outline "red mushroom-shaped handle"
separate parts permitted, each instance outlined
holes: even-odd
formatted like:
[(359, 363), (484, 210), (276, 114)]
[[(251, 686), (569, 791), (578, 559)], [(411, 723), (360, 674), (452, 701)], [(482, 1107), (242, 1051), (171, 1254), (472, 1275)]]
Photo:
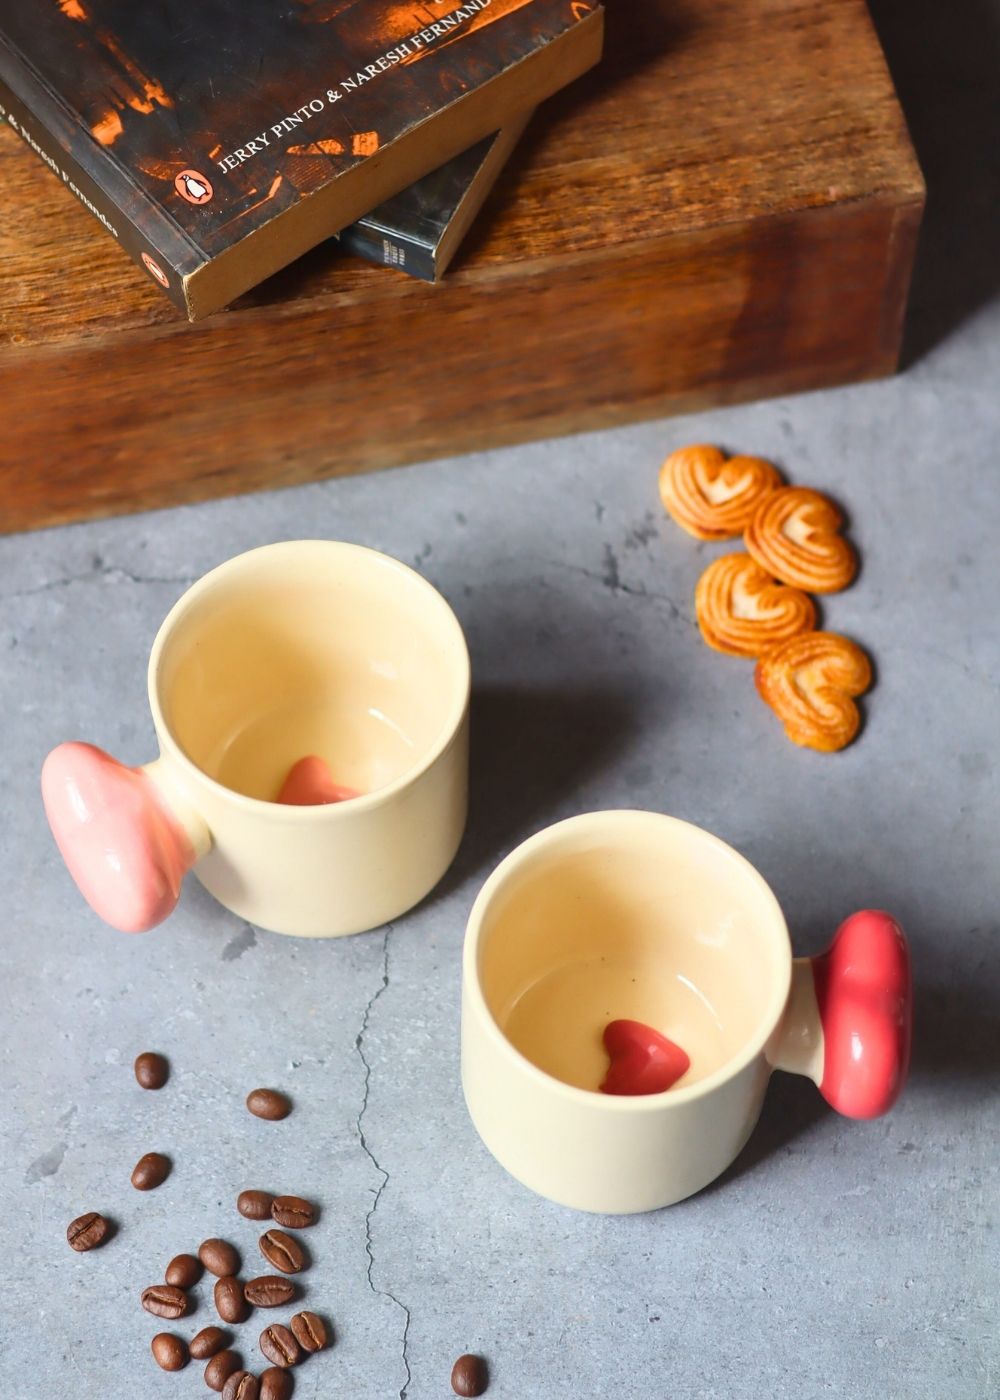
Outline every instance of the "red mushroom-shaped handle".
[(901, 1093), (909, 1067), (912, 1026), (912, 990), (909, 950), (901, 927), (890, 915), (881, 911), (868, 910), (855, 913), (840, 926), (828, 950), (815, 958), (795, 960), (789, 1004), (771, 1058), (774, 1066), (811, 1076), (830, 1105), (845, 1116), (862, 1119), (874, 1118), (888, 1111)]
[(126, 767), (94, 745), (75, 742), (61, 744), (49, 754), (42, 769), (42, 796), (49, 823), (68, 870), (91, 907), (110, 925), (127, 932), (145, 931), (164, 920), (176, 904), (184, 874), (207, 846), (207, 831), (193, 836), (167, 803), (167, 799), (148, 769)]
[(909, 1068), (912, 1027), (912, 989), (909, 949), (901, 927), (889, 914), (868, 909), (854, 914), (841, 925), (829, 949), (811, 962), (824, 1043), (823, 1074), (819, 1086), (824, 1097), (839, 1112), (853, 1118), (874, 1118), (888, 1111), (902, 1091)]

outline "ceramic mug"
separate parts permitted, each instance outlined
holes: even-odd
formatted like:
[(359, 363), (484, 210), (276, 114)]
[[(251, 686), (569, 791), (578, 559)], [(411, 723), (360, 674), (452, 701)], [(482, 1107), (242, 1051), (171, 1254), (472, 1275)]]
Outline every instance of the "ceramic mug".
[[(395, 559), (357, 545), (317, 540), (272, 544), (238, 556), (201, 578), (172, 608), (154, 641), (148, 668), (148, 695), (161, 756), (143, 768), (128, 768), (90, 744), (62, 744), (45, 761), (41, 785), (48, 818), (68, 868), (91, 906), (110, 924), (130, 932), (150, 928), (172, 912), (188, 868), (228, 910), (275, 932), (316, 937), (354, 933), (383, 924), (415, 905), (438, 881), (453, 859), (464, 829), (467, 802), (469, 658), (461, 627), (446, 601), (424, 578)], [(318, 791), (288, 795), (302, 768), (319, 770)]]
[[(777, 900), (762, 876), (734, 849), (694, 825), (663, 815), (638, 811), (607, 811), (570, 818), (532, 837), (506, 858), (487, 881), (471, 910), (464, 950), (462, 1014), (462, 1080), (470, 1115), (488, 1150), (523, 1184), (558, 1203), (594, 1212), (633, 1213), (673, 1204), (707, 1185), (733, 1163), (757, 1123), (770, 1073), (780, 1068), (812, 1077), (832, 1107), (852, 1117), (874, 1117), (888, 1110), (902, 1088), (909, 1062), (911, 995), (908, 948), (900, 927), (886, 914), (868, 910), (848, 918), (823, 956), (793, 961), (787, 927)], [(603, 1031), (618, 1019), (681, 1047), (691, 1064), (676, 1086), (656, 1093), (600, 1093), (609, 1065)], [(632, 1043), (619, 1052), (642, 1061), (648, 1046)]]

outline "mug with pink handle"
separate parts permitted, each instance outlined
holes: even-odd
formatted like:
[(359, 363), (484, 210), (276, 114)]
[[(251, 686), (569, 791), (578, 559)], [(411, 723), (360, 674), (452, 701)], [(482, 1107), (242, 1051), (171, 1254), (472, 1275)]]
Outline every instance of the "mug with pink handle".
[(148, 693), (161, 756), (143, 767), (127, 767), (93, 745), (71, 741), (54, 749), (43, 766), (42, 789), (47, 816), (70, 873), (95, 911), (116, 928), (136, 932), (154, 926), (172, 912), (188, 869), (222, 904), (245, 919), (280, 933), (332, 937), (379, 926), (418, 903), (452, 861), (464, 828), (467, 798), (469, 659), (460, 624), (444, 599), (424, 578), (393, 558), (353, 544), (318, 540), (272, 544), (233, 558), (199, 580), (174, 606), (156, 635), (149, 662)]
[(889, 914), (869, 909), (847, 917), (822, 955), (794, 960), (782, 910), (762, 876), (737, 852), (706, 831), (669, 816), (641, 811), (608, 811), (576, 816), (538, 833), (505, 858), (481, 890), (470, 915), (464, 948), (462, 1014), (462, 1080), (470, 1117), (488, 1149), (524, 1185), (561, 1204), (595, 1212), (630, 1213), (671, 1205), (706, 1186), (733, 1163), (757, 1123), (770, 1075), (776, 1068), (809, 1076), (835, 1110), (852, 1118), (874, 1118), (893, 1106), (907, 1075), (912, 1030), (909, 951), (901, 928)]

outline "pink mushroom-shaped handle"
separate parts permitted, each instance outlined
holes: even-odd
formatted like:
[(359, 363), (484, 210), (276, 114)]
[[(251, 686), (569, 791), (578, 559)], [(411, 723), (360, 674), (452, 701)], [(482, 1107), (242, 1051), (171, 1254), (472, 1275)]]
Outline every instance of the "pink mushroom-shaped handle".
[(156, 764), (144, 769), (125, 766), (99, 748), (84, 742), (63, 743), (49, 754), (43, 766), (41, 784), (45, 810), (57, 844), (72, 877), (94, 911), (112, 926), (127, 932), (145, 931), (164, 920), (176, 905), (184, 875), (207, 846), (207, 832), (191, 834), (171, 808), (152, 774)]
[(901, 1093), (908, 1073), (912, 1031), (912, 984), (908, 945), (900, 925), (883, 911), (867, 910), (855, 913), (840, 926), (829, 948), (816, 958), (795, 960), (789, 1005), (772, 1058), (774, 1066), (811, 1076), (832, 1108), (851, 1118), (872, 1119), (888, 1111)]

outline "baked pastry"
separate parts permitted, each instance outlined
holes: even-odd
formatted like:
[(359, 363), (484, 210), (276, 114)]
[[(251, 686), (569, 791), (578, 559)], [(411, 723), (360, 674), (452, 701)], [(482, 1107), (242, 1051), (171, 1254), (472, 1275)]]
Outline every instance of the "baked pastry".
[(695, 445), (680, 449), (669, 456), (661, 468), (659, 479), (660, 496), (665, 509), (679, 525), (696, 538), (717, 541), (735, 537), (745, 528), (763, 497), (780, 487), (781, 478), (776, 468), (764, 460), (746, 456), (727, 457), (715, 446)]
[(759, 694), (783, 722), (787, 737), (796, 744), (826, 752), (839, 750), (851, 742), (859, 729), (860, 717), (854, 698), (868, 689), (872, 678), (870, 661), (864, 651), (851, 640), (834, 633), (811, 631), (796, 636), (766, 652), (759, 660), (755, 672), (755, 681)]
[(714, 561), (702, 574), (696, 587), (695, 604), (698, 624), (705, 642), (718, 651), (740, 657), (758, 657), (772, 647), (800, 633), (812, 630), (816, 624), (816, 609), (812, 599), (801, 590), (778, 583), (747, 553), (729, 553)]
[(853, 548), (838, 532), (842, 522), (841, 513), (829, 498), (817, 491), (801, 487), (783, 487), (771, 493), (760, 502), (746, 527), (744, 537), (747, 550), (762, 567), (783, 583), (815, 593), (831, 593), (847, 587), (855, 575), (858, 563)]

